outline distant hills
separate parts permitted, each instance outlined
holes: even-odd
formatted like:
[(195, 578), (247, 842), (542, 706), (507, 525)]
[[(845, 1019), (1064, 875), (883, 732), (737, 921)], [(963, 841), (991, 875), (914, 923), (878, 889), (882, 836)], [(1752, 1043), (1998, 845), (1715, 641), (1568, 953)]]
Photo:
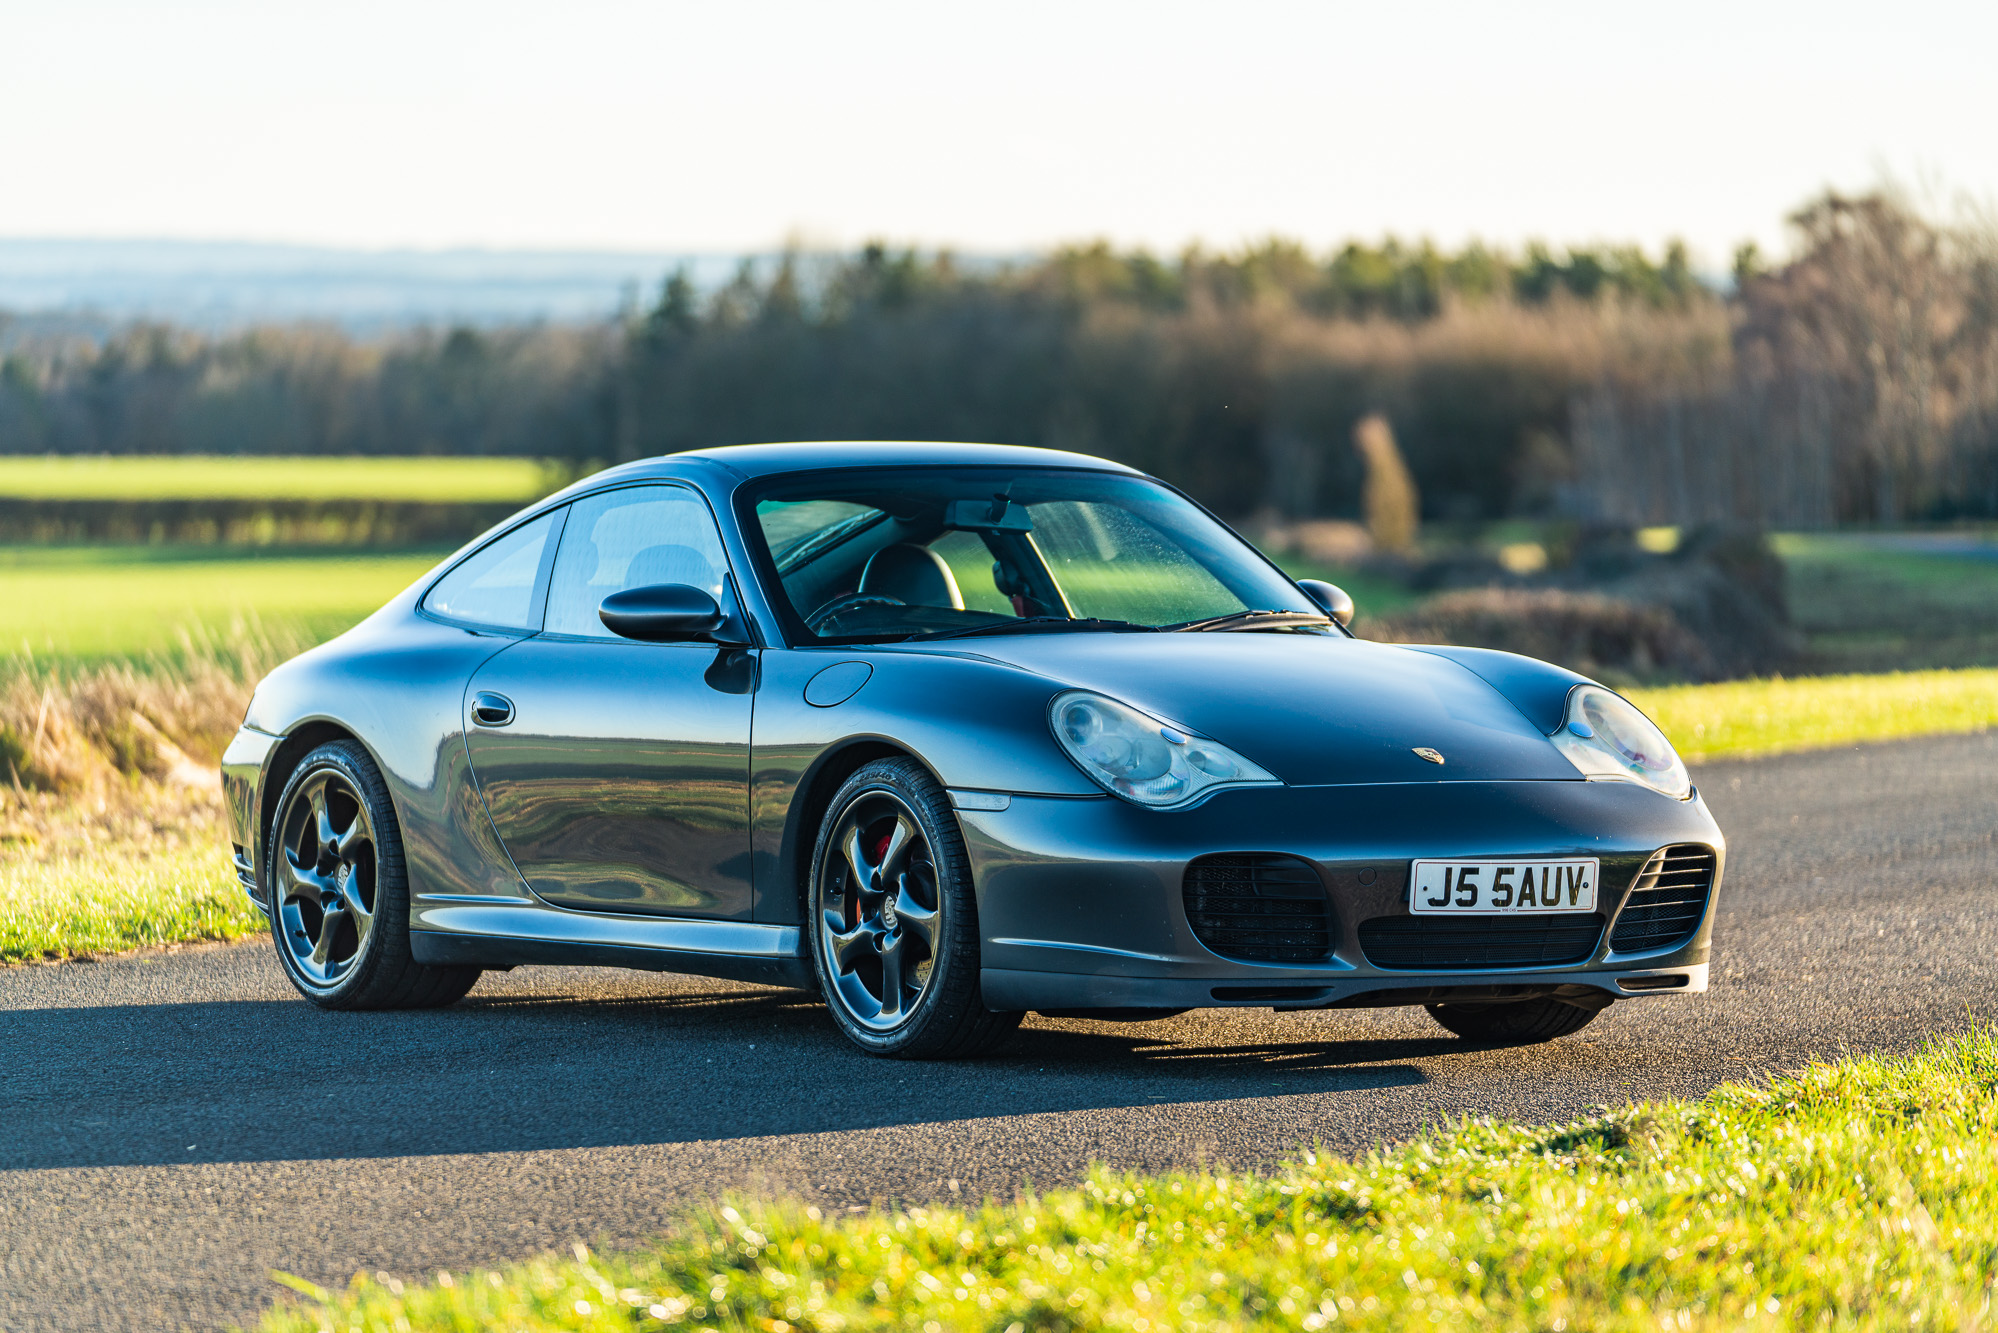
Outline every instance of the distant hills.
[(359, 333), (415, 324), (593, 320), (611, 315), (630, 294), (649, 304), (667, 273), (685, 265), (700, 288), (717, 286), (734, 273), (741, 255), (498, 250), (370, 251), (269, 244), (167, 240), (0, 239), (0, 312), (37, 324), (86, 330), (143, 317), (215, 331), (268, 321), (328, 321)]

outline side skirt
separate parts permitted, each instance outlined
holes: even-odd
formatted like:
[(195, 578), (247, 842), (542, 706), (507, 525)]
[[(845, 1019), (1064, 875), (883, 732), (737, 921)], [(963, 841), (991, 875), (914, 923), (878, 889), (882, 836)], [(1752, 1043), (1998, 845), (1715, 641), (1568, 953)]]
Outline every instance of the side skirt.
[(723, 954), (606, 943), (472, 935), (412, 929), (410, 933), (411, 952), (417, 962), (436, 965), (459, 965), (498, 969), (521, 965), (605, 966), (676, 973), (809, 990), (817, 985), (809, 958)]

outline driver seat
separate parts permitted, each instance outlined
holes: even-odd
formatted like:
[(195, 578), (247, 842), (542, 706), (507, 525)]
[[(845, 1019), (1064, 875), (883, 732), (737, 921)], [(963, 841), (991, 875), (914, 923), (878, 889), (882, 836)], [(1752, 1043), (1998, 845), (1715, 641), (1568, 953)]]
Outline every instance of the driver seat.
[(932, 550), (915, 544), (903, 543), (882, 548), (868, 559), (858, 584), (857, 593), (890, 596), (905, 604), (963, 610), (965, 606), (959, 587), (947, 563)]

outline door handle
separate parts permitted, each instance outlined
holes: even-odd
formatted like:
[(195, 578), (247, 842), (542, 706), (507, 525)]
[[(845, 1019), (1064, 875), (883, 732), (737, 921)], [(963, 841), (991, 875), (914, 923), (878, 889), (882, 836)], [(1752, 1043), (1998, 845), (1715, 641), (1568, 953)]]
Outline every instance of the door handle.
[(504, 696), (491, 691), (482, 691), (474, 695), (471, 710), (473, 721), (482, 727), (500, 727), (508, 725), (514, 719), (514, 707), (511, 701)]

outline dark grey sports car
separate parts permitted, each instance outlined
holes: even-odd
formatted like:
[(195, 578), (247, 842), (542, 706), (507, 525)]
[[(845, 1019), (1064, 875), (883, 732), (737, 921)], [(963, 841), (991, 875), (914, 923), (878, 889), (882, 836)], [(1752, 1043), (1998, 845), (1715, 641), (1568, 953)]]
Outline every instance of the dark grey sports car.
[(612, 468), (532, 507), (479, 538), (352, 631), (271, 673), (223, 761), (240, 880), (267, 914), (285, 972), (314, 1003), (337, 1008), (444, 1005), (464, 995), (484, 969), (537, 963), (630, 966), (818, 989), (842, 1032), (869, 1052), (908, 1057), (969, 1055), (1008, 1033), (1025, 1011), (1145, 1020), (1203, 1006), (1423, 1006), (1448, 1029), (1481, 1042), (1539, 1041), (1577, 1030), (1615, 999), (1703, 991), (1724, 841), (1667, 740), (1622, 697), (1569, 671), (1501, 652), (1363, 643), (1345, 631), (1352, 603), (1332, 585), (1294, 582), (1198, 505), (1163, 483), (1101, 459), (1034, 449), (946, 444), (799, 444), (711, 449)]

